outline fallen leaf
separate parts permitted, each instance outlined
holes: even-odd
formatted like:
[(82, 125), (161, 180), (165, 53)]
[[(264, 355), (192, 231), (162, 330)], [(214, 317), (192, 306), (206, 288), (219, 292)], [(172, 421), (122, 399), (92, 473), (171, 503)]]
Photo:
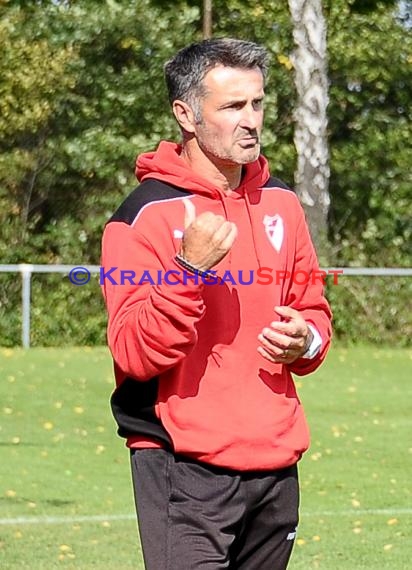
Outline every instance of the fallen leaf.
[(59, 546), (59, 550), (62, 552), (67, 552), (71, 551), (71, 547), (69, 545), (63, 544)]

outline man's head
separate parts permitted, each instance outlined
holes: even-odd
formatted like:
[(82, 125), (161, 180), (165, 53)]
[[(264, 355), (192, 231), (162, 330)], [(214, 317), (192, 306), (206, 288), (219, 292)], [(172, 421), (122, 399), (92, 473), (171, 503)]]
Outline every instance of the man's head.
[(268, 66), (268, 54), (264, 47), (254, 43), (236, 39), (226, 38), (204, 40), (199, 43), (194, 43), (182, 49), (170, 60), (165, 64), (165, 76), (169, 99), (171, 105), (178, 99), (189, 104), (195, 112), (197, 120), (200, 120), (200, 99), (205, 95), (204, 76), (213, 68), (219, 66), (248, 70), (258, 68), (265, 79)]
[(260, 148), (259, 141), (263, 118), (264, 82), (268, 64), (268, 55), (263, 47), (251, 42), (233, 39), (213, 39), (193, 44), (181, 50), (165, 66), (165, 73), (169, 96), (175, 116), (182, 130), (185, 142), (195, 139), (201, 151), (215, 163), (220, 162), (224, 164), (243, 164), (255, 160), (259, 154)]

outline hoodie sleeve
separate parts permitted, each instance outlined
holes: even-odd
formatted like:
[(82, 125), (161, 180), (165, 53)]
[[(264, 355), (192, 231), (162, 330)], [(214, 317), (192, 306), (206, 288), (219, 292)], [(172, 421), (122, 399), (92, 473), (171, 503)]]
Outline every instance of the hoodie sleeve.
[[(136, 227), (120, 222), (111, 222), (106, 227), (103, 235), (101, 283), (108, 313), (108, 344), (116, 364), (125, 374), (141, 381), (149, 380), (180, 362), (193, 348), (197, 339), (196, 324), (205, 312), (201, 293), (203, 285), (190, 280), (183, 281), (182, 273), (174, 262), (172, 250), (163, 244), (163, 252), (154, 248)], [(169, 284), (162, 278), (159, 283), (159, 275), (163, 277), (168, 270), (172, 271)]]
[(331, 313), (329, 305), (324, 295), (324, 288), (322, 274), (320, 270), (315, 250), (311, 239), (303, 210), (297, 199), (297, 209), (296, 213), (298, 218), (296, 233), (295, 263), (291, 272), (292, 277), (290, 287), (287, 296), (286, 305), (299, 311), (307, 323), (313, 326), (319, 334), (322, 340), (321, 348), (317, 355), (311, 359), (305, 358), (300, 358), (288, 366), (291, 372), (301, 376), (308, 374), (316, 370), (324, 360), (329, 349), (331, 337)]

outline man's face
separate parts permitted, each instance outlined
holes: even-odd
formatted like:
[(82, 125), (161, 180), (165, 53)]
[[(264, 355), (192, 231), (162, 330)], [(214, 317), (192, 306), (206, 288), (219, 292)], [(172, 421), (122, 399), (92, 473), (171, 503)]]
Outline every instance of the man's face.
[(261, 72), (258, 68), (249, 70), (219, 66), (207, 72), (203, 82), (205, 94), (200, 101), (200, 107), (201, 121), (195, 125), (195, 134), (199, 147), (213, 162), (221, 164), (240, 165), (254, 161), (258, 158), (260, 151), (260, 141), (263, 119), (264, 80)]

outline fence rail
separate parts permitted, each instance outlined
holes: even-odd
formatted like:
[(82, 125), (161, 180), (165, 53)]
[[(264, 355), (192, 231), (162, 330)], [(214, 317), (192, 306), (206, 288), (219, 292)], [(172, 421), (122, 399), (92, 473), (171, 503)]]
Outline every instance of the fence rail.
[[(85, 270), (92, 274), (96, 274), (100, 273), (100, 266), (94, 265), (62, 265), (32, 264), (10, 264), (0, 265), (0, 273), (20, 273), (22, 281), (22, 334), (21, 336), (23, 348), (30, 348), (30, 326), (31, 304), (31, 279), (33, 273), (59, 273), (67, 275), (76, 268)], [(412, 276), (412, 268), (390, 268), (374, 267), (370, 268), (360, 267), (331, 267), (322, 269), (327, 273), (339, 272), (339, 277), (346, 276)]]

